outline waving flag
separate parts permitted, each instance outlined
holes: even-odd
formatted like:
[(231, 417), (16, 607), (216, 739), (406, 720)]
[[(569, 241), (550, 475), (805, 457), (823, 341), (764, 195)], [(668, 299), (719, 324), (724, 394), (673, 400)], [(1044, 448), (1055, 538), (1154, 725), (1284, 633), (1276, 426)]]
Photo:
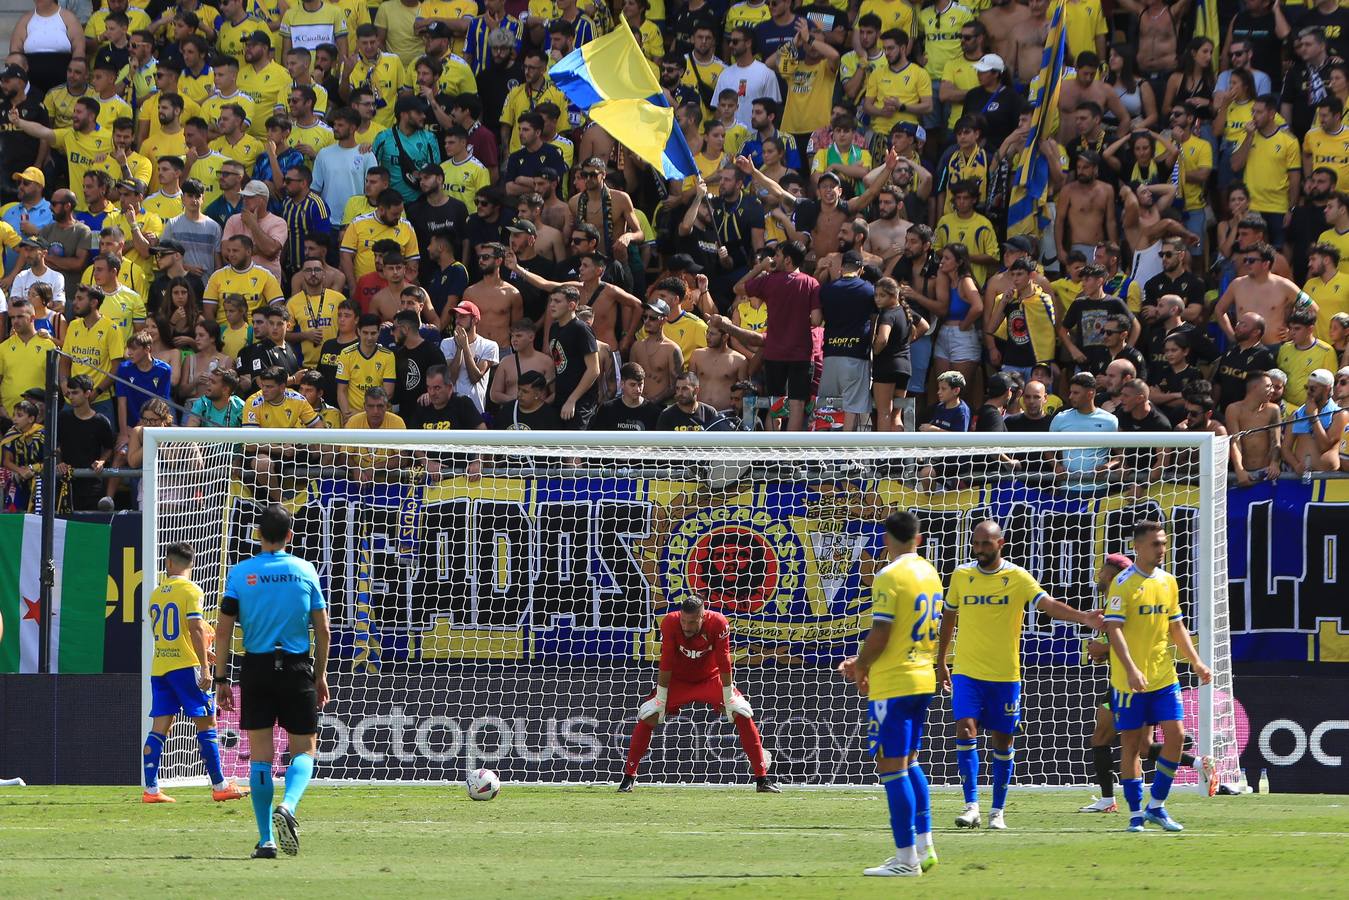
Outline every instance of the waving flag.
[(1035, 82), (1039, 84), (1038, 97), (1032, 97), (1033, 110), (1031, 127), (1020, 162), (1013, 172), (1008, 211), (1007, 236), (1038, 233), (1050, 225), (1043, 213), (1048, 191), (1048, 163), (1039, 151), (1040, 140), (1047, 134), (1050, 117), (1058, 102), (1066, 53), (1066, 33), (1064, 27), (1062, 0), (1057, 0), (1051, 12), (1049, 29), (1042, 57), (1042, 65)]
[(610, 32), (577, 48), (552, 67), (548, 76), (578, 109), (586, 113), (616, 140), (649, 164), (660, 170), (667, 179), (681, 179), (699, 174), (692, 153), (674, 119), (674, 115), (649, 64), (625, 20), (619, 17), (617, 26)]
[(1219, 67), (1220, 54), (1216, 49), (1221, 46), (1223, 36), (1219, 25), (1218, 10), (1218, 0), (1198, 0), (1196, 7), (1196, 19), (1194, 33), (1194, 37), (1205, 37), (1211, 40), (1215, 46), (1215, 51), (1212, 55), (1212, 66), (1216, 72)]

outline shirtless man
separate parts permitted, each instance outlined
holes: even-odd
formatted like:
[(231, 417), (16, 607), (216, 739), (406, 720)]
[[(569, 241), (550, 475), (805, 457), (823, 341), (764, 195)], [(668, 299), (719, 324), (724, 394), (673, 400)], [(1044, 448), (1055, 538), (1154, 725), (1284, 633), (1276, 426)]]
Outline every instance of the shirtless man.
[[(643, 304), (640, 299), (615, 285), (601, 281), (608, 262), (604, 256), (596, 252), (579, 254), (577, 271), (581, 280), (577, 282), (552, 282), (522, 267), (513, 253), (507, 255), (506, 266), (532, 287), (549, 293), (569, 283), (580, 291), (580, 306), (594, 308), (594, 323), (592, 329), (597, 340), (605, 343), (626, 357), (635, 340), (639, 317)], [(621, 340), (618, 335), (620, 325), (623, 333)], [(551, 323), (544, 322), (545, 329)]]
[[(1028, 86), (1040, 71), (1049, 28), (1048, 17), (1049, 0), (1028, 0), (1028, 16), (1013, 25), (1010, 32), (1011, 47), (1003, 47), (998, 41), (999, 31), (986, 21), (990, 35), (994, 36), (996, 51), (1003, 59), (1011, 62), (1014, 82), (1018, 86)], [(988, 10), (983, 16), (989, 16), (994, 10)]]
[(516, 399), (518, 394), (519, 376), (525, 372), (535, 371), (544, 375), (550, 386), (548, 392), (551, 396), (551, 383), (555, 377), (555, 367), (551, 357), (535, 348), (534, 343), (536, 331), (535, 323), (528, 319), (522, 319), (511, 324), (509, 333), (511, 354), (503, 357), (493, 374), (493, 379), (489, 391), (489, 398), (494, 404), (505, 405)]
[(534, 181), (535, 193), (542, 197), (544, 202), (540, 215), (540, 221), (559, 231), (563, 235), (570, 234), (574, 219), (567, 203), (557, 195), (561, 174), (545, 168), (540, 176), (536, 177)]
[[(613, 242), (607, 249), (618, 261), (627, 262), (629, 245), (644, 240), (644, 234), (635, 216), (632, 201), (626, 192), (607, 187), (605, 183), (607, 167), (603, 159), (590, 157), (579, 169), (576, 176), (576, 192), (567, 203), (574, 222), (588, 222)], [(609, 210), (609, 222), (605, 221), (604, 212)]]
[(1247, 375), (1245, 397), (1226, 406), (1226, 418), (1228, 429), (1236, 437), (1230, 442), (1229, 455), (1238, 485), (1248, 486), (1256, 481), (1277, 478), (1280, 472), (1280, 430), (1281, 413), (1279, 405), (1270, 401), (1274, 383), (1266, 372), (1256, 371)]
[(1162, 0), (1120, 0), (1119, 5), (1122, 9), (1138, 16), (1138, 43), (1136, 49), (1136, 63), (1138, 71), (1144, 78), (1151, 79), (1163, 74), (1169, 74), (1177, 68), (1177, 36), (1180, 21), (1191, 4), (1191, 0), (1176, 0), (1172, 3)]
[(544, 199), (540, 194), (530, 192), (518, 198), (517, 221), (530, 221), (535, 227), (535, 246), (538, 253), (553, 262), (558, 262), (566, 258), (565, 242), (561, 231), (543, 221)]
[(905, 236), (912, 223), (901, 216), (900, 193), (892, 187), (887, 186), (879, 192), (877, 200), (878, 219), (870, 223), (864, 249), (882, 259), (882, 270), (893, 260), (903, 253), (905, 245)]
[[(1232, 253), (1232, 259), (1238, 276), (1247, 274), (1246, 268), (1244, 251), (1262, 242), (1268, 242), (1268, 225), (1259, 213), (1250, 213), (1238, 223)], [(1292, 279), (1292, 270), (1289, 262), (1282, 252), (1275, 248), (1275, 260), (1271, 270), (1272, 274)], [(1331, 206), (1328, 202), (1326, 209), (1330, 210)]]
[(387, 283), (371, 300), (370, 311), (378, 315), (383, 323), (391, 323), (394, 317), (400, 309), (400, 299), (404, 288), (409, 286), (406, 262), (400, 251), (392, 251), (384, 254), (382, 258), (383, 267), (380, 272)]
[(1068, 253), (1072, 250), (1082, 251), (1088, 259), (1093, 258), (1096, 244), (1107, 241), (1117, 242), (1115, 196), (1109, 185), (1097, 178), (1101, 159), (1094, 152), (1086, 151), (1078, 156), (1075, 168), (1075, 179), (1066, 183), (1056, 197), (1057, 215), (1054, 223), (1056, 246), (1061, 264), (1066, 270)]
[(471, 301), (477, 306), (483, 316), (477, 328), (479, 335), (497, 343), (499, 347), (505, 347), (509, 341), (511, 323), (523, 318), (523, 299), (518, 289), (504, 280), (502, 266), (508, 252), (504, 245), (496, 242), (481, 243), (476, 247), (477, 261), (482, 275), (480, 280), (470, 285), (463, 293), (463, 299)]
[[(864, 220), (856, 219), (844, 223), (838, 233), (837, 250), (822, 256), (816, 266), (815, 277), (822, 284), (841, 277), (842, 254), (850, 250), (857, 252), (862, 258), (864, 265), (870, 265), (879, 268), (883, 261), (881, 256), (868, 252), (865, 248), (865, 243), (869, 235), (869, 228)], [(705, 384), (702, 395), (706, 394)]]
[(1121, 184), (1119, 191), (1123, 209), (1122, 218), (1125, 236), (1128, 246), (1138, 252), (1150, 248), (1165, 238), (1172, 237), (1180, 238), (1189, 243), (1197, 243), (1198, 237), (1188, 232), (1181, 221), (1162, 217), (1161, 210), (1170, 208), (1177, 186), (1169, 184), (1141, 185), (1137, 193), (1126, 184)]
[(707, 346), (693, 351), (689, 361), (689, 370), (697, 375), (700, 381), (700, 399), (720, 411), (732, 408), (732, 387), (738, 382), (747, 378), (748, 359), (742, 354), (731, 348), (727, 334), (714, 324), (709, 323), (706, 334)]
[(1213, 316), (1229, 340), (1235, 340), (1232, 310), (1237, 318), (1248, 312), (1255, 312), (1263, 318), (1266, 324), (1266, 345), (1277, 353), (1277, 345), (1288, 339), (1288, 316), (1296, 309), (1310, 308), (1316, 310), (1316, 305), (1296, 284), (1287, 278), (1271, 273), (1276, 251), (1269, 245), (1262, 242), (1246, 249), (1243, 258), (1246, 273), (1234, 279), (1214, 308)]
[[(979, 21), (984, 25), (994, 53), (1006, 61), (1015, 61), (1017, 57), (1018, 45), (1016, 38), (1016, 30), (1032, 18), (1032, 13), (1026, 6), (1016, 0), (993, 0), (992, 5), (979, 15)], [(1045, 38), (1041, 35), (1041, 49)]]
[(632, 345), (630, 359), (643, 367), (646, 377), (643, 388), (643, 397), (654, 403), (663, 403), (673, 396), (675, 377), (683, 371), (684, 365), (682, 354), (677, 343), (665, 336), (664, 325), (671, 312), (668, 303), (659, 299), (652, 299), (643, 307), (642, 320), (646, 333), (646, 338)]
[[(597, 337), (597, 350), (599, 355), (600, 373), (596, 383), (600, 404), (613, 398), (619, 387), (616, 375), (617, 369), (621, 364), (621, 360), (612, 345)], [(594, 330), (595, 322), (595, 309), (589, 305), (577, 308), (576, 318)]]
[(1085, 51), (1077, 57), (1074, 78), (1064, 80), (1060, 88), (1059, 105), (1061, 116), (1059, 138), (1061, 142), (1068, 142), (1080, 132), (1075, 117), (1079, 104), (1089, 102), (1097, 104), (1101, 109), (1113, 112), (1119, 123), (1119, 134), (1128, 134), (1131, 118), (1114, 88), (1097, 78), (1101, 63), (1096, 54), (1090, 51)]
[(1337, 471), (1339, 467), (1339, 447), (1349, 420), (1349, 410), (1341, 408), (1330, 398), (1335, 376), (1328, 369), (1316, 369), (1308, 375), (1306, 387), (1307, 396), (1304, 405), (1298, 409), (1289, 423), (1284, 426), (1284, 433), (1280, 450), (1285, 464), (1298, 476), (1306, 472)]

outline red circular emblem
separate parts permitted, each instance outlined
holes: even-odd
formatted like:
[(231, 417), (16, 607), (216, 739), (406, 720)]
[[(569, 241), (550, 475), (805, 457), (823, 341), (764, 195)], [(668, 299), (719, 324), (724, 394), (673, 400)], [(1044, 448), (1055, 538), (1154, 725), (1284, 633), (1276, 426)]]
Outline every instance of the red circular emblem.
[(724, 612), (759, 613), (777, 590), (779, 560), (774, 548), (764, 535), (747, 528), (727, 525), (714, 528), (699, 536), (686, 558), (687, 583), (692, 592), (703, 599), (709, 608)]

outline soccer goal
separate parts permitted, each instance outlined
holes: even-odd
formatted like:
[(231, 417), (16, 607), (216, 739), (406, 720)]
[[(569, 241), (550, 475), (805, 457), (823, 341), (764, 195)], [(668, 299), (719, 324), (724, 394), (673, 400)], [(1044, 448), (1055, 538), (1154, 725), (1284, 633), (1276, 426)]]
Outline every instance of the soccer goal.
[[(880, 521), (895, 507), (916, 512), (926, 535), (922, 550), (944, 576), (967, 558), (974, 523), (991, 516), (1005, 528), (1006, 558), (1029, 569), (1052, 596), (1081, 609), (1099, 603), (1093, 578), (1106, 553), (1126, 551), (1134, 522), (1146, 518), (1163, 521), (1172, 539), (1166, 567), (1179, 578), (1186, 620), (1215, 678), (1204, 688), (1181, 666), (1186, 720), (1197, 753), (1213, 754), (1225, 781), (1237, 777), (1226, 573), (1225, 492), (1226, 440), (1209, 435), (617, 433), (268, 430), (236, 431), (173, 428), (147, 430), (144, 487), (145, 596), (152, 590), (170, 542), (189, 541), (198, 552), (195, 573), (214, 612), (229, 565), (257, 551), (254, 523), (260, 504), (279, 501), (295, 514), (294, 552), (318, 566), (333, 616), (332, 701), (320, 717), (319, 777), (370, 782), (453, 782), (483, 764), (515, 783), (594, 783), (617, 779), (638, 707), (655, 684), (658, 618), (693, 596), (732, 621), (735, 681), (751, 701), (778, 779), (789, 785), (874, 784), (864, 744), (864, 703), (834, 670), (868, 629), (872, 575), (884, 564)], [(1086, 632), (1031, 612), (1023, 638), (1023, 712), (1015, 779), (1021, 785), (1086, 785), (1094, 708), (1107, 683), (1106, 668), (1087, 661)], [(646, 783), (730, 784), (749, 777), (733, 728), (708, 709), (688, 709), (657, 732), (642, 773)], [(935, 783), (959, 782), (948, 699), (939, 697), (930, 712), (925, 764)], [(161, 778), (200, 776), (190, 723), (178, 723), (164, 755)], [(248, 745), (231, 713), (219, 724), (227, 775), (247, 776)]]

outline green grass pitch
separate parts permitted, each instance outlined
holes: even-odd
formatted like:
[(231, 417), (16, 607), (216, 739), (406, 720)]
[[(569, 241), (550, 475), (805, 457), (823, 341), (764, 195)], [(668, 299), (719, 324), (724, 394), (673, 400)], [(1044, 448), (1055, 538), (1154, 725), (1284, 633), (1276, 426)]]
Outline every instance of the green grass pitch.
[(215, 804), (205, 788), (176, 788), (176, 805), (144, 806), (136, 788), (0, 788), (0, 897), (141, 897), (151, 888), (183, 895), (377, 897), (381, 896), (562, 897), (780, 897), (1007, 896), (1026, 891), (1051, 891), (1062, 897), (1150, 892), (1157, 896), (1271, 897), (1299, 893), (1326, 895), (1342, 890), (1349, 822), (1343, 797), (1275, 795), (1205, 798), (1182, 792), (1167, 805), (1188, 830), (1182, 834), (1127, 835), (1123, 816), (1077, 814), (1088, 792), (1014, 790), (1008, 807), (1009, 832), (957, 832), (952, 821), (961, 808), (959, 793), (938, 790), (932, 799), (940, 866), (920, 879), (866, 879), (860, 869), (883, 861), (891, 852), (884, 797), (878, 790), (805, 790), (786, 787), (782, 795), (756, 795), (751, 789), (679, 789), (643, 787), (624, 797), (611, 787), (536, 788), (507, 786), (494, 802), (471, 802), (460, 787), (328, 786), (316, 783), (301, 806), (301, 854), (271, 862), (246, 859), (256, 835), (249, 801)]

